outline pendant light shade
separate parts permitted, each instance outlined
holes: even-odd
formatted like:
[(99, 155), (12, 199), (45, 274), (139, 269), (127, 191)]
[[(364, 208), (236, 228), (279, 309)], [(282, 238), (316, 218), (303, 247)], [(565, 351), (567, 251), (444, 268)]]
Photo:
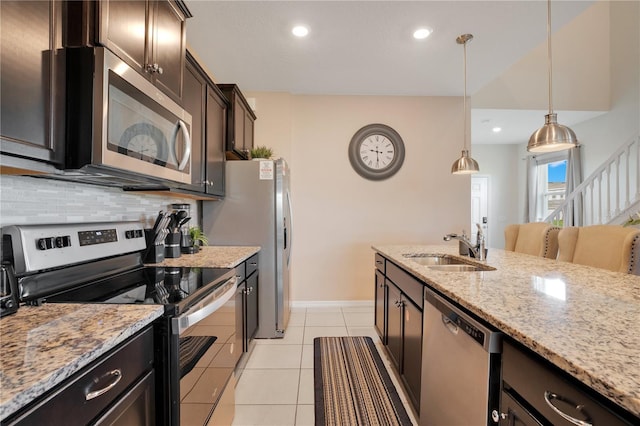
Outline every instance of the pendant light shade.
[(472, 158), (469, 155), (469, 151), (463, 148), (461, 157), (454, 162), (451, 169), (451, 174), (469, 174), (478, 173), (479, 169), (478, 163)]
[(557, 151), (569, 149), (575, 147), (578, 143), (576, 135), (569, 127), (557, 123), (557, 114), (553, 112), (552, 99), (552, 69), (551, 36), (551, 0), (548, 0), (547, 38), (548, 48), (549, 109), (549, 113), (545, 117), (545, 124), (531, 135), (527, 148), (528, 152), (540, 153)]
[(466, 91), (466, 43), (473, 39), (473, 35), (469, 34), (464, 34), (456, 37), (456, 42), (463, 45), (464, 65), (464, 86), (463, 109), (463, 123), (464, 133), (463, 148), (461, 157), (454, 162), (451, 168), (451, 174), (470, 174), (477, 173), (479, 170), (478, 164), (474, 159), (470, 157), (467, 147), (467, 115), (466, 98), (467, 100)]

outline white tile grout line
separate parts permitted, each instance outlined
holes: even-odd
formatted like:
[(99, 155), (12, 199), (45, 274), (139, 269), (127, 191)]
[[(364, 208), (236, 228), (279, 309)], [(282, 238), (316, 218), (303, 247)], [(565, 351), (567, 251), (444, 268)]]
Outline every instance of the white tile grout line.
[(374, 301), (370, 300), (338, 300), (336, 301), (292, 301), (291, 304), (292, 308), (313, 308), (336, 307), (369, 307), (367, 306), (374, 307)]

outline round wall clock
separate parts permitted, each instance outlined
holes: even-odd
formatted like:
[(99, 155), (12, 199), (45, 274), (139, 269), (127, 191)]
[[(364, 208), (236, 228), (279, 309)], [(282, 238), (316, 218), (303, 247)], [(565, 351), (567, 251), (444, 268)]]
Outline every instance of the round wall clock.
[(350, 161), (352, 166), (357, 173), (363, 177), (372, 180), (380, 180), (388, 178), (394, 175), (401, 167), (403, 163), (405, 154), (405, 150), (403, 141), (399, 134), (392, 128), (383, 124), (371, 124), (363, 127), (355, 133), (350, 142), (348, 152)]

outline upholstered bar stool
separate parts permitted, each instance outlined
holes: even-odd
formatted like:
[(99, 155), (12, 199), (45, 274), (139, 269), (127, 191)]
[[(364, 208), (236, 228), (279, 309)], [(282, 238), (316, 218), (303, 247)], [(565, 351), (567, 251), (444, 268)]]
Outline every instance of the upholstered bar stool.
[(555, 259), (558, 251), (558, 234), (561, 228), (542, 222), (532, 222), (534, 223), (516, 224), (508, 225), (505, 229), (505, 250), (528, 254), (546, 258)]
[(624, 227), (619, 225), (595, 225), (582, 227), (569, 227), (561, 230), (558, 237), (559, 247), (558, 260), (607, 269), (613, 271), (640, 275), (639, 261), (640, 249), (640, 229)]

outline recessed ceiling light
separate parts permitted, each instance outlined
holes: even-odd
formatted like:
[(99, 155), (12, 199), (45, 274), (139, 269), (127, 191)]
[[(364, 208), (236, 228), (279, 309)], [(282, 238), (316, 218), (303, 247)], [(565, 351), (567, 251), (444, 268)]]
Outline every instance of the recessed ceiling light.
[(433, 31), (432, 29), (428, 28), (420, 28), (415, 31), (414, 30), (413, 37), (416, 39), (424, 39), (430, 36), (430, 35)]
[(304, 37), (308, 35), (309, 31), (309, 29), (307, 27), (299, 25), (300, 26), (295, 26), (292, 30), (292, 34), (296, 36), (297, 37)]
[(501, 132), (502, 128), (501, 130), (501, 127), (493, 127), (492, 130), (494, 133), (498, 133)]

